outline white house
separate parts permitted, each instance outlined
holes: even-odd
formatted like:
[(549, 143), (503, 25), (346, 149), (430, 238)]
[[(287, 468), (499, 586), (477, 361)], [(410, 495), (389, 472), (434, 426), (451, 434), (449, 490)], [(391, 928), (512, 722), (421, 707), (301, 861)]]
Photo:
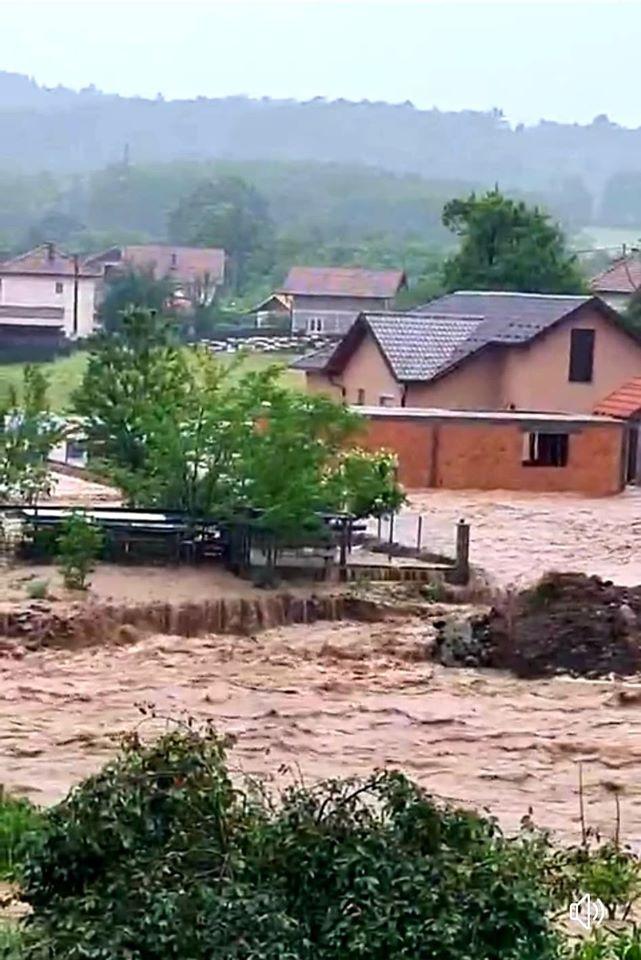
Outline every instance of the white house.
[(60, 336), (73, 340), (89, 336), (95, 329), (95, 307), (96, 287), (100, 277), (99, 270), (87, 268), (78, 258), (63, 252), (51, 243), (46, 243), (18, 256), (0, 263), (0, 335), (7, 339), (14, 334), (19, 340), (26, 332), (39, 341)]

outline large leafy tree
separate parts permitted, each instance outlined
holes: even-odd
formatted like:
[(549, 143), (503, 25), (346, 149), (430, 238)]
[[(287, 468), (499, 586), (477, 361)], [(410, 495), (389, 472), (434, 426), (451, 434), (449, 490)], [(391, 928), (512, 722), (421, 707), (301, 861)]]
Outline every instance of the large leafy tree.
[(497, 188), (481, 196), (471, 195), (464, 199), (453, 199), (446, 204), (443, 211), (443, 224), (460, 237), (460, 247), (457, 253), (446, 260), (444, 267), (444, 279), (447, 289), (522, 291), (544, 293), (576, 293), (584, 291), (584, 283), (575, 257), (567, 252), (562, 231), (539, 209), (503, 196)]
[(199, 183), (194, 190), (180, 201), (169, 217), (169, 235), (173, 242), (201, 247), (210, 246), (223, 248), (228, 256), (230, 286), (235, 290), (241, 290), (247, 274), (252, 256), (262, 249), (268, 248), (273, 232), (266, 201), (254, 187), (238, 176), (221, 176)]
[(284, 537), (313, 526), (317, 512), (347, 509), (363, 514), (397, 507), (403, 501), (389, 457), (346, 452), (358, 432), (361, 420), (345, 407), (320, 396), (312, 396), (287, 389), (281, 382), (281, 369), (276, 364), (260, 372), (242, 372), (239, 361), (231, 365), (221, 362), (208, 351), (177, 346), (166, 321), (146, 309), (136, 309), (124, 315), (120, 332), (97, 339), (82, 385), (75, 397), (76, 410), (85, 417), (91, 452), (99, 458), (132, 503), (184, 509), (193, 515), (213, 513), (224, 519), (247, 514), (247, 510), (259, 510), (263, 526)]

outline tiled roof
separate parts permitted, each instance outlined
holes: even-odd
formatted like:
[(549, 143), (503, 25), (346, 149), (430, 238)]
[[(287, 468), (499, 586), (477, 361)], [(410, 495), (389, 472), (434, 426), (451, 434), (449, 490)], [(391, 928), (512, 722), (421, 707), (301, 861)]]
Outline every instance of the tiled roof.
[[(0, 275), (13, 274), (23, 275), (28, 274), (70, 277), (74, 275), (74, 257), (62, 251), (53, 244), (44, 243), (24, 253), (0, 263)], [(80, 264), (78, 274), (83, 277), (98, 276), (98, 271), (89, 267), (86, 262)]]
[(483, 324), (482, 318), (466, 316), (446, 317), (440, 315), (378, 314), (366, 314), (365, 319), (398, 381), (429, 380), (438, 372), (479, 347), (472, 347), (471, 340)]
[(598, 293), (616, 293), (631, 294), (641, 287), (641, 260), (638, 256), (634, 258), (624, 258), (619, 260), (606, 270), (594, 277), (590, 282), (591, 289)]
[(297, 359), (290, 364), (290, 369), (305, 371), (321, 371), (325, 368), (335, 349), (336, 344), (329, 344), (315, 351), (309, 353)]
[(390, 270), (380, 271), (355, 268), (311, 267), (296, 266), (291, 268), (279, 292), (296, 295), (340, 296), (370, 298), (393, 298), (405, 280), (405, 276), (402, 270)]
[(628, 419), (641, 411), (641, 377), (637, 377), (625, 383), (610, 394), (595, 407), (594, 414)]
[(592, 296), (578, 296), (497, 292), (458, 291), (441, 297), (411, 311), (413, 313), (435, 313), (451, 315), (476, 315), (494, 323), (494, 329), (501, 332), (501, 342), (525, 342), (591, 300)]
[(123, 262), (139, 269), (152, 268), (157, 276), (172, 276), (179, 280), (191, 282), (208, 274), (212, 283), (223, 283), (225, 267), (225, 251), (218, 248), (204, 248), (158, 245), (149, 244), (115, 247), (87, 259), (84, 264), (93, 268), (101, 267), (107, 264), (115, 264)]

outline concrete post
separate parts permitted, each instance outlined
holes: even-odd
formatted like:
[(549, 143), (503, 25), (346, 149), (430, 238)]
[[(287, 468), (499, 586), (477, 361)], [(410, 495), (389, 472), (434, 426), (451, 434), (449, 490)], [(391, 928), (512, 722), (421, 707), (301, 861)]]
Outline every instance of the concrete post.
[(455, 573), (456, 583), (465, 584), (469, 581), (470, 570), (469, 559), (470, 533), (470, 526), (462, 518), (458, 523), (456, 529), (456, 556)]

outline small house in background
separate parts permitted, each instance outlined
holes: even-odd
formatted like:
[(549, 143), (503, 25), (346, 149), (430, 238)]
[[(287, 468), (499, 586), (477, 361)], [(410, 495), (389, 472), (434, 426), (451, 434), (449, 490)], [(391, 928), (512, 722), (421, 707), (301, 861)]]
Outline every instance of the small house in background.
[(168, 278), (174, 281), (177, 295), (189, 300), (196, 299), (205, 306), (211, 303), (224, 283), (226, 258), (225, 251), (218, 248), (203, 248), (149, 244), (139, 245), (116, 246), (85, 259), (84, 266), (93, 271), (98, 271), (106, 280), (113, 271), (132, 269), (143, 272), (150, 271), (157, 278)]
[(274, 293), (262, 301), (249, 312), (255, 315), (257, 328), (264, 329), (275, 329), (290, 332), (292, 326), (291, 303), (284, 294)]
[(309, 391), (328, 393), (351, 404), (461, 410), (517, 410), (591, 414), (599, 401), (626, 381), (641, 374), (641, 341), (630, 333), (619, 314), (597, 297), (483, 292), (460, 292), (447, 295), (408, 313), (363, 313), (339, 343), (302, 358), (291, 366), (305, 372)]
[(41, 346), (54, 347), (65, 341), (83, 338), (93, 333), (95, 328), (95, 304), (96, 288), (101, 272), (80, 262), (79, 258), (64, 252), (52, 243), (46, 243), (0, 263), (0, 346), (36, 347)]
[[(407, 286), (406, 274), (400, 270), (372, 270), (359, 268), (295, 266), (291, 268), (281, 289), (256, 309), (256, 313), (266, 309), (288, 309), (291, 322), (291, 333), (321, 334), (332, 337), (342, 336), (362, 311), (386, 311), (393, 308), (395, 299), (401, 289)], [(282, 306), (277, 306), (275, 297)]]
[(625, 310), (631, 298), (641, 287), (641, 258), (638, 253), (633, 255), (620, 258), (590, 281), (590, 289), (612, 307), (618, 310)]

